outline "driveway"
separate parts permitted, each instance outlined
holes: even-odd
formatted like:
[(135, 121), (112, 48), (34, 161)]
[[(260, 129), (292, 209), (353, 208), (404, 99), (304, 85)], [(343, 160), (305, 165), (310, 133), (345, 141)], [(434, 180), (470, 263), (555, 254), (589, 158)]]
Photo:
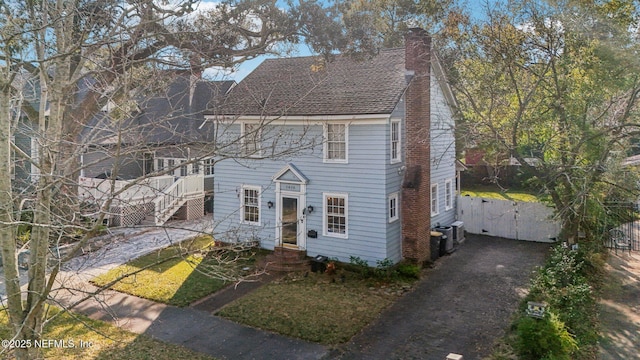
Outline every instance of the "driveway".
[(490, 353), (495, 339), (501, 337), (508, 326), (512, 314), (517, 308), (528, 287), (531, 276), (536, 267), (542, 265), (550, 244), (519, 241), (467, 234), (467, 239), (456, 252), (437, 261), (435, 267), (427, 271), (424, 278), (411, 293), (407, 294), (383, 313), (380, 318), (345, 345), (331, 352), (326, 358), (355, 359), (403, 359), (444, 360), (449, 353), (461, 354), (468, 360), (480, 359)]

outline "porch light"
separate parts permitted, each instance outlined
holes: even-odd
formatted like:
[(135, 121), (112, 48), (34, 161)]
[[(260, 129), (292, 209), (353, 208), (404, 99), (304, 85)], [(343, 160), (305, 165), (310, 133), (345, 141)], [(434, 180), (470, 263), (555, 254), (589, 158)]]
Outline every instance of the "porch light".
[(268, 200), (267, 205), (270, 210), (273, 206), (274, 205), (272, 201), (269, 201)]
[(307, 213), (309, 213), (309, 214), (314, 211), (314, 207), (310, 205), (307, 207)]

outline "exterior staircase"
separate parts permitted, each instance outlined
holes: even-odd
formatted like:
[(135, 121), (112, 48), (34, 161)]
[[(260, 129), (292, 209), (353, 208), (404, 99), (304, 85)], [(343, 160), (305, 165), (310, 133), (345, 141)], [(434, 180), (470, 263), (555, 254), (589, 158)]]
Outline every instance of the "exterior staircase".
[(147, 215), (141, 222), (140, 225), (155, 226), (159, 226), (165, 223), (187, 202), (188, 198), (185, 187), (185, 181), (183, 178), (179, 178), (172, 184), (165, 189), (154, 199), (150, 202), (154, 205), (152, 213)]
[(266, 262), (265, 268), (269, 271), (284, 272), (289, 272), (306, 271), (310, 270), (310, 262), (306, 255), (306, 251), (281, 247), (276, 247), (273, 253), (268, 255), (265, 260)]

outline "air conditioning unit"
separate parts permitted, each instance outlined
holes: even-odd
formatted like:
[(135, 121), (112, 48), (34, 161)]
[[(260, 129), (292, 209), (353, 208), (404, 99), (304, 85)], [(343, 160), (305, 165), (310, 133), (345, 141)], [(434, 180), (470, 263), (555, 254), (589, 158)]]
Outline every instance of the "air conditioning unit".
[(451, 224), (451, 225), (453, 229), (453, 240), (458, 244), (462, 243), (465, 239), (465, 235), (464, 224), (462, 221), (456, 221)]
[(443, 239), (445, 235), (446, 236), (445, 247), (445, 251), (446, 253), (450, 253), (454, 251), (455, 250), (454, 246), (453, 233), (453, 228), (450, 226), (444, 226), (442, 227), (436, 227), (434, 230), (443, 234)]

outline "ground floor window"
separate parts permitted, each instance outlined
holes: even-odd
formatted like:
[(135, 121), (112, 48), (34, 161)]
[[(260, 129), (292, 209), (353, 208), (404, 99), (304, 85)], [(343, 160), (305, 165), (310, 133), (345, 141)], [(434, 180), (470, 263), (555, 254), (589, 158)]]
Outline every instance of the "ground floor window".
[(445, 210), (449, 210), (453, 208), (453, 187), (452, 180), (450, 179), (445, 181)]
[(254, 225), (260, 225), (260, 194), (261, 190), (260, 187), (252, 186), (248, 186), (246, 185), (242, 187), (241, 206), (241, 219), (243, 223)]
[(393, 222), (397, 220), (398, 220), (398, 193), (393, 193), (389, 195), (388, 200), (388, 214), (389, 222)]
[(438, 184), (436, 183), (431, 185), (431, 216), (434, 216), (439, 214), (439, 207), (438, 188)]
[(325, 193), (323, 194), (324, 202), (324, 207), (323, 211), (324, 215), (324, 235), (334, 237), (347, 238), (348, 234), (348, 198), (346, 194)]

